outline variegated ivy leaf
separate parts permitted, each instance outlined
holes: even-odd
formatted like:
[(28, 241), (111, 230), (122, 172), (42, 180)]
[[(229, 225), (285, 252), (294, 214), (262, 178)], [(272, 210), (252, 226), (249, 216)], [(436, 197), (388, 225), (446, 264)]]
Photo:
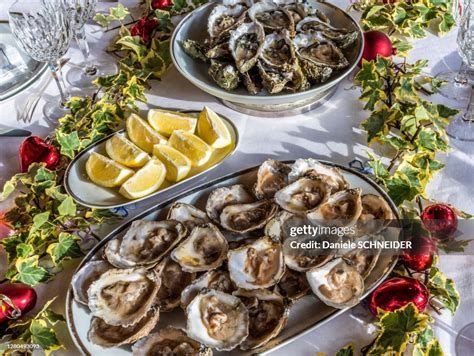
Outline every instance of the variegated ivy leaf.
[(435, 336), (431, 326), (428, 326), (427, 328), (418, 334), (415, 339), (413, 349), (412, 356), (440, 356), (444, 355), (444, 354), (440, 346), (439, 341)]
[(53, 263), (57, 265), (66, 259), (69, 259), (81, 257), (84, 255), (79, 246), (78, 242), (79, 238), (69, 233), (61, 232), (57, 243), (53, 243), (48, 246), (47, 253), (51, 256)]
[(16, 270), (14, 275), (10, 279), (32, 286), (34, 286), (40, 283), (47, 281), (51, 276), (51, 274), (38, 264), (38, 255), (26, 258), (17, 258), (15, 265)]
[(459, 306), (460, 302), (460, 297), (453, 280), (448, 278), (436, 267), (432, 267), (430, 270), (429, 275), (427, 286), (431, 296), (433, 296), (440, 302), (441, 302), (453, 315)]
[(111, 7), (109, 8), (109, 12), (108, 14), (98, 13), (93, 17), (93, 20), (103, 27), (107, 27), (111, 22), (116, 21), (123, 21), (130, 13), (127, 8), (125, 8), (123, 4), (119, 3), (116, 7)]
[(354, 348), (352, 344), (349, 344), (339, 350), (337, 352), (335, 355), (336, 356), (353, 356), (354, 354)]

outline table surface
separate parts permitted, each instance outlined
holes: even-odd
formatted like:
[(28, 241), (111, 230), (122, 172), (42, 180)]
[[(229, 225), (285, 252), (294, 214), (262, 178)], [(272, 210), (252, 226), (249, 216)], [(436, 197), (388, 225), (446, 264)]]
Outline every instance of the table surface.
[[(166, 107), (199, 110), (206, 105), (232, 119), (239, 131), (241, 139), (237, 153), (216, 169), (183, 186), (180, 191), (232, 172), (257, 165), (267, 158), (283, 160), (304, 157), (314, 157), (332, 161), (345, 165), (355, 158), (366, 159), (366, 152), (371, 150), (366, 143), (366, 135), (360, 128), (360, 123), (367, 115), (358, 99), (360, 91), (351, 87), (354, 73), (341, 83), (329, 102), (313, 111), (297, 116), (282, 118), (261, 118), (244, 115), (227, 108), (214, 98), (195, 87), (179, 74), (176, 69), (171, 68), (161, 82), (155, 82), (147, 94), (151, 104)], [(357, 310), (351, 310), (289, 344), (271, 355), (297, 354), (302, 355), (315, 355), (316, 351), (332, 354), (351, 341), (357, 350), (372, 341), (374, 328), (366, 325), (354, 316)], [(452, 141), (453, 151), (441, 157), (447, 166), (429, 185), (428, 191), (433, 198), (450, 203), (472, 213), (474, 209), (474, 145), (466, 143), (460, 144)], [(437, 317), (436, 332), (447, 355), (454, 355), (455, 333), (468, 323), (474, 321), (474, 256), (444, 256), (440, 258), (439, 266), (449, 278), (453, 278), (461, 294), (462, 303), (454, 318), (447, 311)], [(414, 42), (414, 48), (410, 53), (409, 61), (424, 58), (429, 58), (429, 71), (434, 74), (447, 69), (457, 69), (461, 61), (456, 50), (456, 30), (441, 38), (432, 35)], [(52, 127), (43, 118), (41, 105), (37, 108), (32, 122), (28, 124), (17, 121), (17, 115), (22, 109), (28, 96), (47, 79), (47, 73), (37, 85), (21, 95), (0, 104), (0, 124), (28, 129), (36, 135), (45, 136), (52, 131)], [(78, 261), (67, 264), (64, 271), (48, 284), (37, 287), (39, 297), (38, 308), (46, 300), (58, 296), (55, 306), (57, 311), (64, 312), (64, 300), (71, 276)], [(22, 138), (0, 138), (0, 185), (19, 170), (18, 151)], [(103, 59), (108, 56), (103, 50), (114, 34), (103, 34), (99, 27), (88, 25), (87, 31), (93, 58)], [(66, 346), (65, 354), (79, 354), (64, 327), (59, 336)], [(74, 44), (67, 55), (72, 60), (65, 70), (82, 59)], [(11, 0), (7, 0), (0, 3), (0, 20), (6, 18), (7, 10)], [(51, 83), (43, 97), (57, 96), (57, 88)], [(462, 103), (452, 102), (437, 96), (434, 100), (459, 108)], [(347, 0), (332, 1), (343, 9), (350, 5)], [(5, 266), (5, 256), (0, 253), (0, 266)], [(0, 204), (0, 210), (6, 210), (11, 202)], [(98, 3), (102, 7), (108, 7), (106, 3)], [(131, 216), (137, 214), (136, 210), (131, 212)], [(132, 4), (137, 1), (125, 1)]]

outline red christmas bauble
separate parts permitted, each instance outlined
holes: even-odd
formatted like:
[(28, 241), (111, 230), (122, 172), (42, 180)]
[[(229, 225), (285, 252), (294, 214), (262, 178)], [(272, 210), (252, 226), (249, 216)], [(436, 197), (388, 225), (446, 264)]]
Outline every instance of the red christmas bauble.
[(35, 163), (46, 163), (46, 167), (50, 169), (55, 169), (60, 161), (60, 155), (56, 148), (51, 145), (46, 143), (41, 137), (35, 136), (30, 136), (23, 141), (19, 149), (20, 167), (21, 172), (27, 172), (30, 164)]
[(406, 267), (418, 272), (422, 272), (431, 267), (433, 263), (434, 255), (437, 251), (437, 246), (436, 241), (432, 238), (428, 236), (416, 236), (408, 240), (411, 242), (411, 248), (402, 250), (400, 257)]
[(0, 219), (0, 240), (4, 238), (12, 235), (15, 234), (15, 230), (13, 228), (9, 223), (5, 221)]
[(172, 6), (173, 4), (172, 0), (153, 0), (151, 4), (151, 7), (154, 9), (165, 9)]
[(361, 60), (359, 63), (360, 67), (362, 63), (362, 59), (369, 61), (375, 60), (378, 55), (385, 57), (389, 57), (394, 54), (394, 49), (391, 42), (390, 38), (384, 33), (379, 31), (369, 31), (364, 33), (364, 40), (365, 42)]
[(424, 311), (429, 301), (429, 293), (425, 285), (416, 279), (405, 277), (395, 277), (384, 282), (379, 286), (375, 290), (370, 296), (369, 305), (371, 312), (377, 317), (377, 308), (387, 311), (392, 312), (405, 306), (410, 303), (413, 303), (420, 312)]
[(10, 319), (15, 319), (21, 317), (29, 311), (36, 305), (37, 295), (34, 289), (26, 285), (19, 283), (7, 283), (5, 284), (0, 284), (0, 325), (4, 324)]
[(449, 206), (442, 204), (436, 204), (428, 206), (424, 209), (421, 215), (421, 218), (425, 226), (429, 231), (437, 236), (437, 237), (446, 238), (450, 237), (457, 229), (458, 222), (457, 217), (455, 213)]

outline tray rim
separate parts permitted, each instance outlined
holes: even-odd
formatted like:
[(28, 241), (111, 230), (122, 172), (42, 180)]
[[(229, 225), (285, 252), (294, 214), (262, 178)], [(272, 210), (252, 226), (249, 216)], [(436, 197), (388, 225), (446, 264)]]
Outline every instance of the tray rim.
[[(237, 177), (258, 170), (260, 165), (257, 165), (242, 169), (184, 191), (156, 205), (146, 209), (129, 220), (119, 225), (98, 242), (86, 255), (76, 268), (72, 276), (73, 276), (87, 263), (92, 259), (103, 246), (131, 225), (133, 221), (140, 219), (152, 213), (160, 210), (172, 203), (187, 196), (198, 192), (229, 179)], [(396, 220), (400, 222), (399, 210), (386, 191), (385, 191), (372, 179), (360, 172), (340, 164), (324, 160), (317, 160), (321, 163), (333, 167), (341, 169), (355, 175), (365, 181), (377, 191), (387, 202), (395, 215)], [(334, 312), (325, 317), (318, 322), (301, 331), (301, 332), (285, 340), (271, 348), (265, 349), (265, 346), (251, 351), (253, 353), (264, 354), (268, 352), (274, 351), (292, 342), (352, 308), (346, 308), (344, 309), (334, 309)], [(86, 355), (90, 355), (87, 349), (82, 343), (71, 320), (73, 319), (72, 310), (73, 294), (71, 285), (69, 285), (65, 300), (66, 322), (69, 333), (75, 345), (82, 354)], [(372, 286), (363, 293), (367, 296), (385, 280), (390, 275), (398, 260), (398, 256), (393, 256), (392, 261), (389, 265), (386, 272)], [(291, 164), (296, 160), (284, 160), (283, 163)]]
[[(120, 129), (95, 142), (79, 153), (77, 155), (68, 165), (65, 171), (63, 181), (64, 187), (67, 193), (78, 203), (89, 208), (104, 209), (111, 209), (123, 207), (141, 202), (158, 196), (161, 194), (168, 193), (173, 189), (183, 185), (183, 183), (189, 182), (195, 178), (199, 177), (211, 171), (219, 166), (236, 153), (240, 142), (240, 136), (236, 125), (227, 116), (220, 113), (216, 113), (233, 129), (235, 138), (234, 149), (230, 152), (220, 161), (203, 171), (163, 189), (141, 198), (130, 200), (123, 203), (117, 204), (102, 205), (92, 204), (82, 199), (76, 195), (70, 187), (68, 179), (73, 166), (83, 156), (89, 153), (94, 148), (106, 141), (114, 135), (119, 134), (126, 133), (125, 128)], [(198, 113), (201, 111), (195, 110), (180, 110), (158, 107), (157, 108), (165, 110), (177, 111), (183, 113)]]

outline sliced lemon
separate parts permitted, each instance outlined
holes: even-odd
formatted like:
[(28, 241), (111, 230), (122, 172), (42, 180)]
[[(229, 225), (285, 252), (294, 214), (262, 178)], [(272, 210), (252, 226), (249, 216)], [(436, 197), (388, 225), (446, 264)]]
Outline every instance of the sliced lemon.
[(176, 130), (180, 130), (185, 131), (190, 133), (194, 133), (196, 126), (197, 122), (196, 118), (189, 115), (177, 112), (169, 111), (158, 109), (153, 109), (148, 112), (148, 121), (151, 126), (157, 131), (161, 134), (168, 137)]
[(140, 169), (130, 178), (121, 185), (119, 192), (128, 199), (137, 199), (148, 195), (159, 189), (165, 179), (166, 173), (165, 165), (160, 161), (156, 159), (151, 159), (147, 164)]
[(200, 114), (198, 119), (197, 130), (198, 135), (207, 143), (214, 148), (222, 148), (227, 146), (232, 143), (232, 138), (230, 133), (226, 125), (220, 116), (213, 111), (209, 107), (204, 107)]
[(122, 135), (116, 134), (106, 141), (105, 147), (107, 154), (115, 161), (129, 167), (142, 167), (149, 159), (148, 154), (142, 150)]
[(170, 137), (168, 143), (169, 145), (188, 157), (191, 161), (192, 166), (200, 166), (206, 163), (211, 157), (212, 149), (209, 145), (196, 135), (183, 131), (174, 131)]
[(92, 152), (87, 161), (86, 166), (86, 171), (90, 179), (96, 184), (105, 187), (112, 187), (119, 186), (134, 174), (134, 171), (102, 155), (95, 152)]
[(159, 144), (154, 146), (153, 154), (161, 160), (165, 164), (166, 168), (166, 179), (171, 182), (177, 182), (181, 180), (186, 177), (189, 173), (191, 168), (191, 163), (190, 159), (174, 148), (167, 145)]
[(126, 128), (127, 134), (131, 141), (143, 150), (149, 153), (152, 153), (154, 144), (166, 143), (166, 138), (164, 137), (154, 130), (152, 128), (147, 122), (135, 114), (131, 114), (128, 118), (126, 122)]

